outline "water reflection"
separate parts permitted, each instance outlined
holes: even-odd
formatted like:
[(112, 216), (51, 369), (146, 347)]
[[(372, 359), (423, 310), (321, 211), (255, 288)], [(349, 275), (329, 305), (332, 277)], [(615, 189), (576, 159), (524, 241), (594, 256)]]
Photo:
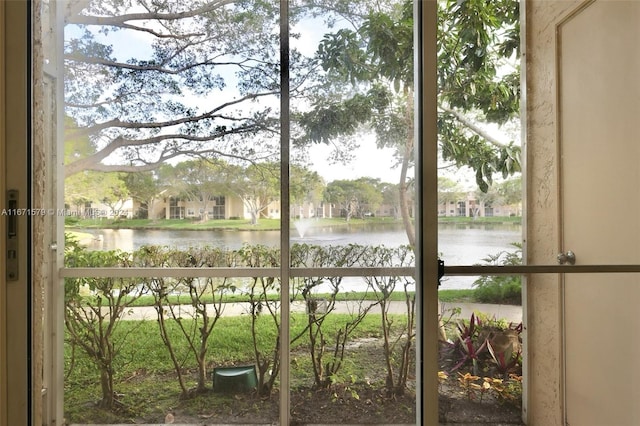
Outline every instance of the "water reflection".
[(180, 249), (189, 247), (212, 246), (233, 249), (240, 248), (243, 244), (275, 246), (279, 244), (280, 235), (279, 231), (262, 231), (258, 232), (248, 231), (227, 231), (221, 230), (211, 231), (178, 230), (116, 229), (83, 229), (78, 231), (91, 234), (94, 239), (87, 247), (98, 250), (110, 250), (117, 249), (125, 251), (134, 251), (145, 245), (157, 245)]
[[(280, 231), (199, 230), (139, 229), (80, 229), (77, 231), (93, 235), (91, 239), (85, 241), (91, 249), (104, 250), (119, 249), (125, 251), (133, 251), (144, 245), (160, 245), (175, 248), (183, 248), (203, 246), (213, 246), (234, 249), (240, 248), (244, 244), (254, 245), (258, 244), (274, 247), (280, 246)], [(310, 227), (306, 229), (302, 238), (294, 229), (291, 239), (291, 243), (303, 243), (325, 245), (342, 245), (349, 244), (397, 246), (409, 243), (402, 226), (397, 224), (389, 225), (378, 225), (338, 226), (330, 226)]]
[[(244, 244), (259, 244), (274, 247), (280, 246), (280, 231), (193, 230), (83, 229), (79, 231), (92, 235), (86, 242), (88, 247), (95, 250), (105, 250), (118, 249), (126, 251), (133, 251), (144, 245), (161, 245), (173, 248), (183, 248), (205, 246), (213, 246), (231, 249), (238, 249)], [(480, 264), (489, 255), (505, 250), (514, 251), (513, 243), (521, 242), (521, 226), (517, 224), (438, 224), (439, 243), (438, 252), (447, 265)], [(403, 226), (396, 224), (374, 224), (366, 226), (326, 226), (305, 228), (303, 238), (292, 228), (291, 243), (303, 243), (325, 245), (344, 245), (349, 244), (399, 246), (408, 242)], [(458, 288), (470, 288), (476, 277), (444, 277), (441, 289)]]

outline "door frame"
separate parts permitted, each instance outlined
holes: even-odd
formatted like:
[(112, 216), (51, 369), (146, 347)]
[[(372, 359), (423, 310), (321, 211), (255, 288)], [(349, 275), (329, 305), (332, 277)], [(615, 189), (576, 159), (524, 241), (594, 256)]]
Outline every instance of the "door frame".
[[(2, 176), (0, 207), (8, 209), (7, 190), (18, 190), (17, 208), (22, 212), (27, 212), (31, 204), (31, 194), (29, 184), (29, 151), (30, 139), (29, 128), (30, 88), (29, 51), (29, 13), (32, 2), (22, 1), (5, 1), (0, 6), (0, 17), (4, 31), (0, 39), (4, 75), (0, 73), (1, 121), (4, 132), (0, 138), (0, 169)], [(0, 347), (3, 371), (0, 387), (0, 407), (3, 414), (0, 423), (9, 425), (29, 424), (31, 417), (31, 399), (29, 394), (32, 376), (30, 355), (31, 335), (30, 331), (31, 319), (29, 299), (31, 295), (30, 282), (30, 218), (26, 215), (5, 215), (1, 217), (2, 243), (2, 270), (6, 272), (7, 262), (8, 223), (15, 220), (16, 232), (17, 279), (8, 279), (4, 272), (0, 280), (2, 326), (0, 330)]]
[[(0, 274), (0, 372), (7, 372), (6, 351), (6, 279), (5, 274)], [(5, 68), (4, 64), (6, 60), (5, 51), (5, 32), (0, 30), (0, 129), (5, 129), (5, 107), (6, 103), (5, 88)], [(6, 209), (4, 193), (6, 195), (5, 175), (6, 177), (5, 135), (5, 131), (0, 131), (0, 175), (3, 179), (0, 179), (0, 209)], [(4, 374), (0, 374), (0, 387), (0, 425), (5, 425), (7, 421), (7, 382)], [(0, 256), (0, 271), (6, 271), (6, 262), (4, 254), (6, 251), (6, 244), (5, 240), (6, 230), (6, 217), (0, 216), (0, 251), (3, 255)], [(5, 23), (5, 2), (0, 2), (0, 18), (1, 28), (6, 28)]]

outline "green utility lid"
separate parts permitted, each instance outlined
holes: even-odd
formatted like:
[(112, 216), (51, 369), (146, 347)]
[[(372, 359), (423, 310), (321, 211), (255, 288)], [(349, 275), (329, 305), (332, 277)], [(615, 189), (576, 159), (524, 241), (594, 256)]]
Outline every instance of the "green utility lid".
[(249, 392), (257, 387), (257, 377), (255, 365), (250, 365), (248, 366), (216, 367), (213, 371), (213, 387), (215, 392), (227, 393), (242, 392)]

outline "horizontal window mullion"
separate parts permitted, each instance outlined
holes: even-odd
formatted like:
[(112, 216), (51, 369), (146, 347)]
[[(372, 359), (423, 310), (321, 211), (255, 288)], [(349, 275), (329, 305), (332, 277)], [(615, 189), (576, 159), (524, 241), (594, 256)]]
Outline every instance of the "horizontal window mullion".
[(372, 276), (414, 276), (416, 271), (415, 267), (369, 267), (333, 268), (290, 268), (290, 275), (293, 277), (349, 277)]
[(444, 266), (444, 272), (445, 276), (464, 276), (509, 275), (539, 274), (548, 273), (636, 273), (640, 272), (640, 265), (636, 264), (623, 264), (617, 265), (607, 264), (605, 265), (510, 265), (502, 266), (496, 265), (476, 266), (458, 265)]
[[(164, 268), (147, 268), (133, 267), (129, 268), (117, 267), (110, 267), (90, 268), (81, 267), (77, 268), (62, 268), (59, 272), (59, 276), (63, 278), (108, 277), (121, 278), (154, 277), (196, 278), (201, 277), (279, 277), (281, 273), (281, 268), (182, 268), (178, 267)], [(360, 267), (356, 268), (289, 268), (289, 276), (294, 277), (348, 277), (371, 276), (412, 276), (416, 273), (414, 267)]]
[[(185, 268), (176, 267), (166, 268), (140, 268), (136, 267), (126, 268), (119, 267), (87, 268), (61, 268), (59, 275), (63, 278), (100, 277), (134, 278), (139, 277), (235, 277), (281, 277), (281, 268)], [(513, 265), (501, 266), (495, 265), (479, 266), (453, 265), (444, 267), (444, 276), (476, 276), (499, 275), (518, 275), (542, 273), (636, 273), (640, 272), (640, 265)], [(348, 268), (330, 267), (328, 268), (291, 268), (289, 275), (293, 277), (348, 277), (371, 276), (415, 276), (415, 267), (354, 267)]]

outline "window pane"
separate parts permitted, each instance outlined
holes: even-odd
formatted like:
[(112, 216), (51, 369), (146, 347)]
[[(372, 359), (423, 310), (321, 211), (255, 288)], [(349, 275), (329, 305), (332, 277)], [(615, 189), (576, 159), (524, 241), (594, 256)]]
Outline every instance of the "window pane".
[(176, 248), (207, 245), (236, 249), (245, 244), (279, 245), (279, 75), (278, 2), (215, 3), (200, 1), (161, 3), (143, 0), (125, 3), (97, 0), (71, 8), (65, 32), (65, 202), (67, 230), (90, 250), (122, 250), (130, 252), (144, 245), (164, 245)]
[[(440, 173), (438, 192), (438, 252), (446, 265), (518, 265), (522, 263), (522, 199), (520, 169), (519, 101), (520, 97), (519, 56), (519, 5), (517, 1), (505, 0), (490, 3), (440, 2), (438, 53)], [(521, 276), (445, 276), (441, 281), (440, 386), (441, 422), (460, 422), (481, 419), (488, 422), (520, 422), (521, 402), (522, 351), (520, 334), (522, 330)]]
[[(65, 182), (66, 267), (225, 268), (277, 268), (280, 263), (279, 45), (277, 1), (219, 2), (200, 1), (178, 2), (96, 0), (69, 5), (64, 33), (65, 65)], [(276, 423), (279, 411), (279, 278), (273, 274), (238, 277), (228, 270), (224, 274), (206, 275), (66, 278), (65, 418), (73, 423), (233, 423)]]
[[(292, 89), (292, 163), (290, 170), (291, 237), (290, 242), (292, 275), (306, 268), (375, 268), (415, 267), (414, 253), (410, 245), (414, 243), (413, 136), (413, 2), (386, 1), (336, 3), (330, 8), (299, 7), (292, 17)], [(363, 270), (355, 276), (344, 277), (321, 274), (294, 278), (290, 281), (291, 304), (291, 417), (294, 422), (317, 424), (413, 424), (416, 418), (415, 381), (415, 282), (411, 276), (401, 276), (391, 269), (387, 276), (375, 276)], [(306, 65), (306, 58), (312, 59), (312, 73)]]

